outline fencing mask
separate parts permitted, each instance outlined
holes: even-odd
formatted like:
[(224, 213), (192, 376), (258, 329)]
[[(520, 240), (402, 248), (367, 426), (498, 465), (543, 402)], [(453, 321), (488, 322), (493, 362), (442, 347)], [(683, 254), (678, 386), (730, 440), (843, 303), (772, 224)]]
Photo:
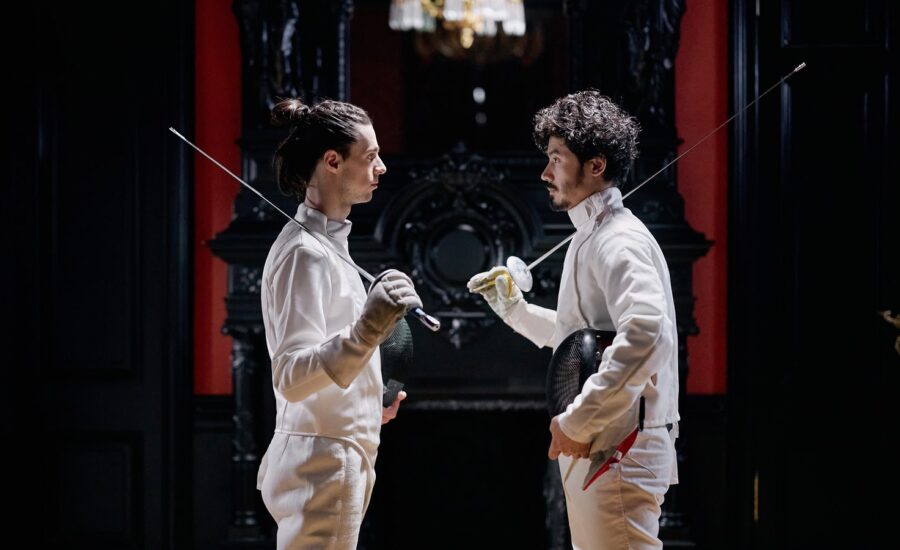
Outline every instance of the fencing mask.
[(413, 354), (413, 341), (411, 331), (405, 318), (401, 318), (397, 323), (391, 335), (379, 346), (381, 359), (382, 376), (384, 385), (383, 396), (383, 406), (388, 407), (393, 403), (398, 394), (402, 390), (412, 364)]
[(601, 359), (603, 350), (611, 343), (615, 333), (587, 328), (572, 333), (559, 344), (553, 354), (547, 374), (546, 387), (547, 407), (551, 418), (563, 413), (580, 393), (588, 377), (597, 372)]
[[(611, 344), (616, 333), (587, 328), (576, 331), (564, 339), (554, 351), (547, 374), (546, 395), (548, 411), (552, 418), (563, 413), (581, 392), (586, 380), (598, 370), (604, 349)], [(635, 441), (639, 429), (636, 429), (617, 445), (608, 449), (601, 449), (592, 453), (590, 457), (591, 463), (582, 486), (584, 491), (614, 463), (619, 462)], [(563, 482), (565, 483), (577, 460), (573, 460)]]

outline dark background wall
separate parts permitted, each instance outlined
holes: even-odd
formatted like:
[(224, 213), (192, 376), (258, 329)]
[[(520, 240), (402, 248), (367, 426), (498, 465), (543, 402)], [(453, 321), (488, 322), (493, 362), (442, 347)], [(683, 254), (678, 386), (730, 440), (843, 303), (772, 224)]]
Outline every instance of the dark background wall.
[(169, 124), (191, 130), (193, 15), (189, 5), (168, 1), (142, 6), (138, 20), (123, 18), (114, 3), (37, 2), (8, 4), (1, 24), (6, 65), (4, 115), (2, 239), (8, 255), (3, 264), (4, 348), (10, 352), (4, 362), (0, 416), (3, 429), (3, 473), (8, 496), (3, 545), (37, 548), (171, 548), (190, 540), (193, 529), (190, 471), (192, 368), (190, 357), (191, 323), (189, 158), (167, 130)]
[(881, 458), (896, 437), (892, 425), (900, 359), (891, 344), (898, 331), (880, 317), (880, 310), (897, 310), (900, 299), (897, 253), (900, 248), (900, 231), (895, 220), (900, 199), (898, 188), (897, 3), (870, 0), (859, 2), (737, 2), (733, 11), (733, 102), (740, 103), (805, 61), (809, 66), (778, 90), (777, 105), (757, 110), (734, 126), (732, 148), (730, 291), (729, 419), (730, 423), (730, 533), (748, 547), (809, 548), (835, 547), (878, 548), (888, 545), (873, 526), (889, 524), (895, 512), (896, 477), (882, 474)]

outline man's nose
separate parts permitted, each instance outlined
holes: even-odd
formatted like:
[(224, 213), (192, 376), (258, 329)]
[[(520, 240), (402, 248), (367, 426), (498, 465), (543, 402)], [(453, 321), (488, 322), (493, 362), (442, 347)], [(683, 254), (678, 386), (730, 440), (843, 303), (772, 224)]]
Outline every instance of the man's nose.
[(552, 183), (552, 172), (550, 169), (549, 165), (548, 165), (541, 174), (540, 178), (544, 181), (550, 183)]

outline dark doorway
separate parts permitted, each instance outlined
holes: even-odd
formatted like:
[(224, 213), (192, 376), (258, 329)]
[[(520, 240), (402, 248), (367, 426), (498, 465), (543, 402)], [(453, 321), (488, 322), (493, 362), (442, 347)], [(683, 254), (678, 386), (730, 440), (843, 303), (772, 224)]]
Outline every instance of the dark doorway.
[(6, 361), (2, 395), (5, 473), (13, 488), (10, 504), (19, 520), (6, 526), (31, 548), (171, 548), (190, 537), (189, 467), (191, 372), (189, 348), (189, 157), (167, 130), (170, 125), (184, 128), (190, 121), (192, 3), (167, 2), (142, 6), (137, 20), (121, 18), (105, 4), (44, 1), (6, 11), (3, 38), (21, 37), (17, 43), (3, 43), (7, 63), (4, 165), (7, 174), (2, 209), (4, 247), (14, 258), (4, 268), (4, 290), (12, 306), (4, 317), (5, 349), (20, 359)]
[(897, 58), (889, 40), (898, 30), (898, 13), (892, 2), (873, 0), (824, 5), (818, 1), (737, 1), (733, 14), (733, 102), (739, 107), (804, 61), (808, 66), (739, 121), (733, 134), (733, 186), (731, 199), (730, 320), (730, 366), (729, 377), (734, 491), (732, 531), (741, 548), (825, 548), (847, 538), (854, 548), (878, 548), (877, 531), (864, 525), (889, 525), (888, 507), (877, 505), (896, 492), (896, 480), (880, 475), (900, 367), (900, 356), (892, 349), (897, 330), (883, 321), (878, 311), (900, 308), (900, 286), (896, 269), (900, 238), (896, 222), (900, 200), (897, 182), (898, 121), (896, 103)]

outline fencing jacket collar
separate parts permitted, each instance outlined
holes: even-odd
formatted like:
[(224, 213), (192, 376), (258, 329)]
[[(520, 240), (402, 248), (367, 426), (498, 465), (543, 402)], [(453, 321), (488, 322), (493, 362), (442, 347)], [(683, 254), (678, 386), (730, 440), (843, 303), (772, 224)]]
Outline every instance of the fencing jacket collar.
[(306, 226), (311, 230), (337, 240), (342, 241), (346, 241), (352, 228), (352, 223), (348, 220), (341, 221), (328, 219), (325, 214), (309, 206), (305, 203), (301, 203), (298, 208), (295, 218)]
[(568, 210), (568, 214), (573, 224), (578, 231), (592, 231), (595, 224), (585, 223), (596, 215), (598, 224), (602, 221), (607, 212), (623, 207), (622, 195), (620, 190), (617, 187), (611, 186), (586, 198), (577, 205)]

